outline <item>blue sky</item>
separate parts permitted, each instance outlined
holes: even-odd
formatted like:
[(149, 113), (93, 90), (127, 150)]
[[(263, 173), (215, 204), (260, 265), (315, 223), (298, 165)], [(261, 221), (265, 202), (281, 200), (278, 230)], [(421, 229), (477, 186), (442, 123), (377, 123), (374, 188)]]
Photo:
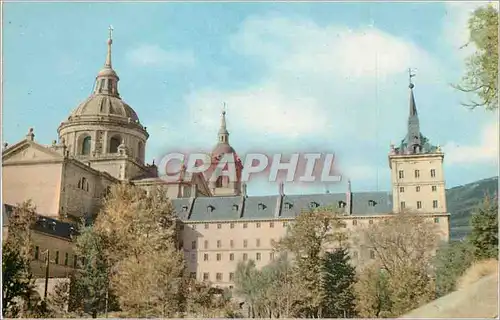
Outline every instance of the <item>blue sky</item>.
[[(389, 190), (390, 184), (387, 156), (390, 143), (404, 138), (408, 111), (407, 67), (417, 68), (415, 95), (423, 133), (445, 150), (445, 175), (448, 187), (498, 175), (498, 114), (479, 110), (470, 111), (459, 104), (467, 98), (448, 85), (458, 81), (463, 71), (463, 58), (469, 52), (457, 49), (467, 41), (466, 21), (468, 14), (480, 3), (234, 3), (4, 3), (3, 48), (3, 140), (12, 144), (23, 138), (29, 127), (34, 127), (37, 141), (46, 144), (57, 138), (57, 126), (90, 94), (95, 77), (105, 60), (107, 29), (110, 24), (114, 26), (113, 65), (120, 78), (121, 97), (134, 108), (151, 135), (147, 147), (148, 163), (154, 158), (158, 161), (166, 152), (202, 148), (208, 150), (215, 145), (222, 101), (226, 101), (231, 143), (239, 154), (252, 151), (281, 152), (304, 152), (309, 150), (336, 153), (343, 175), (351, 178), (353, 191)], [(248, 188), (250, 194), (268, 194), (277, 192), (277, 184), (255, 181)], [(325, 185), (286, 185), (287, 193), (325, 192)], [(328, 186), (329, 191), (343, 191), (345, 184)]]

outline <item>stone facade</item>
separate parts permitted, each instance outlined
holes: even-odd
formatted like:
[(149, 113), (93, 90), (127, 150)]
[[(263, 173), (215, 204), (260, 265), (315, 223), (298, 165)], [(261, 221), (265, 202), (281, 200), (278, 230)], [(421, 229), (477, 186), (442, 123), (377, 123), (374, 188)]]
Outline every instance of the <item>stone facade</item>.
[[(180, 240), (190, 274), (200, 280), (207, 280), (219, 286), (231, 286), (237, 261), (254, 259), (258, 266), (263, 266), (273, 259), (271, 242), (286, 235), (288, 225), (303, 211), (327, 206), (334, 207), (344, 215), (345, 231), (355, 235), (359, 229), (387, 218), (406, 210), (414, 210), (437, 225), (441, 237), (446, 242), (449, 237), (449, 215), (446, 210), (445, 185), (443, 170), (443, 154), (439, 148), (432, 146), (420, 131), (412, 84), (410, 88), (410, 114), (408, 122), (408, 133), (399, 146), (391, 146), (389, 161), (392, 177), (392, 194), (384, 192), (351, 192), (350, 181), (345, 193), (331, 194), (287, 195), (282, 184), (277, 195), (254, 197), (247, 195), (246, 186), (240, 181), (242, 164), (234, 149), (230, 144), (225, 112), (221, 113), (221, 125), (211, 157), (213, 169), (204, 174), (182, 174), (178, 181), (168, 182), (159, 175), (156, 164), (146, 164), (144, 153), (149, 135), (135, 111), (121, 99), (118, 89), (118, 76), (111, 64), (111, 39), (109, 39), (105, 65), (97, 75), (93, 94), (78, 106), (58, 128), (59, 140), (49, 145), (42, 145), (34, 141), (34, 132), (32, 128), (24, 139), (12, 146), (4, 145), (2, 152), (4, 219), (3, 229), (5, 238), (8, 231), (8, 208), (29, 199), (33, 201), (40, 216), (35, 231), (36, 259), (32, 262), (36, 277), (44, 277), (45, 267), (43, 252), (50, 250), (50, 278), (65, 278), (71, 273), (77, 258), (72, 251), (75, 226), (71, 222), (78, 218), (87, 218), (98, 213), (101, 201), (111, 185), (117, 183), (131, 183), (147, 190), (162, 185), (171, 199), (181, 224)], [(211, 178), (220, 159), (225, 154), (233, 155), (237, 170), (235, 181)], [(358, 266), (368, 262), (374, 256), (360, 244), (351, 243), (351, 255)]]

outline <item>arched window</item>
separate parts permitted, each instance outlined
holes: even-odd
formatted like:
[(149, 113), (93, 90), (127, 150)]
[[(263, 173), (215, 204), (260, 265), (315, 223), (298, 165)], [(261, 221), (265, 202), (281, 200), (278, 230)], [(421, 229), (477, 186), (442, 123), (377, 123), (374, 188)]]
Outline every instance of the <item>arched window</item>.
[(109, 153), (118, 153), (118, 148), (121, 143), (121, 139), (119, 136), (115, 136), (110, 139), (109, 149)]
[(82, 177), (81, 182), (80, 184), (79, 182), (79, 187), (83, 190), (87, 190), (88, 192), (88, 186), (87, 181), (85, 177)]
[(89, 155), (91, 150), (91, 138), (92, 137), (88, 136), (83, 139), (81, 149), (81, 154), (84, 155)]

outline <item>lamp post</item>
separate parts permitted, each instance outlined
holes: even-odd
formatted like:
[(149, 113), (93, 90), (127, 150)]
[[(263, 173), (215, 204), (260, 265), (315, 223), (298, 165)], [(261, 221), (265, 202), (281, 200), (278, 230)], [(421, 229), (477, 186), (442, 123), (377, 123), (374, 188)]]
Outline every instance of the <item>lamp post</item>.
[(42, 253), (42, 254), (46, 254), (45, 267), (45, 279), (44, 298), (45, 303), (47, 299), (48, 287), (49, 271), (50, 253), (49, 249), (48, 249), (43, 252)]

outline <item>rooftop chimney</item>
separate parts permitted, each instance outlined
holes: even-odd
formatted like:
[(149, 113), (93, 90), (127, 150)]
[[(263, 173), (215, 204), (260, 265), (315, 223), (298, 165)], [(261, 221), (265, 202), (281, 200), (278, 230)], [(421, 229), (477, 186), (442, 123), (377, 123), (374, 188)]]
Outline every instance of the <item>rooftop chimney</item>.
[(243, 183), (242, 186), (242, 196), (244, 197), (248, 197), (247, 194), (247, 187), (246, 183)]

